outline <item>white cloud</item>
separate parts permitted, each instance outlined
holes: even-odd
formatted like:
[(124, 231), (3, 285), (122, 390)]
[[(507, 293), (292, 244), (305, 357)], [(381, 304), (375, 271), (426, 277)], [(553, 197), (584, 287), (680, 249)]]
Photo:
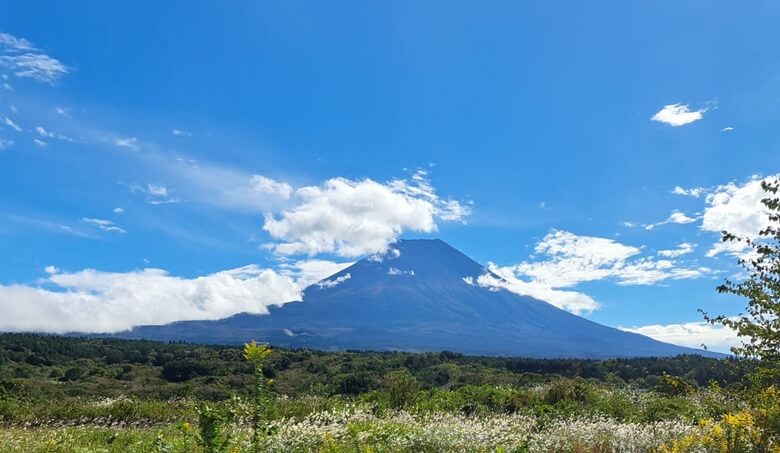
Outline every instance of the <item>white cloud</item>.
[(689, 124), (702, 119), (704, 113), (708, 110), (706, 107), (698, 110), (690, 110), (689, 105), (675, 104), (666, 105), (659, 111), (651, 117), (651, 120), (667, 124), (674, 127), (677, 127)]
[(102, 230), (110, 232), (122, 233), (126, 233), (126, 231), (120, 227), (115, 225), (112, 221), (108, 220), (93, 218), (87, 218), (82, 218), (82, 222), (94, 225)]
[(102, 272), (88, 269), (74, 273), (51, 272), (45, 283), (56, 287), (52, 289), (22, 285), (0, 286), (0, 331), (30, 331), (60, 333), (75, 331), (84, 332), (117, 332), (137, 325), (162, 324), (180, 320), (219, 319), (241, 312), (267, 313), (267, 306), (300, 299), (300, 286), (293, 280), (274, 271), (252, 265), (189, 279), (170, 275), (161, 269), (147, 269), (124, 273)]
[[(748, 238), (755, 238), (762, 229), (766, 228), (769, 224), (768, 216), (761, 200), (767, 196), (766, 192), (761, 188), (762, 179), (773, 180), (780, 177), (780, 174), (766, 178), (755, 177), (740, 186), (732, 182), (716, 187), (706, 198), (706, 206), (702, 219), (701, 230), (719, 233), (723, 231), (727, 231), (738, 236)], [(707, 252), (707, 256), (714, 256), (720, 253), (727, 252), (741, 257), (748, 251), (748, 247), (742, 242), (732, 242), (724, 243), (719, 241)]]
[(168, 197), (168, 190), (165, 186), (152, 184), (147, 184), (147, 193), (152, 196), (159, 197)]
[(724, 132), (729, 132), (734, 130), (734, 128), (729, 126), (723, 128), (719, 131)]
[(687, 224), (695, 222), (697, 219), (688, 216), (680, 211), (674, 210), (666, 220), (652, 224), (648, 224), (644, 226), (646, 230), (652, 230), (659, 226), (672, 223), (673, 224)]
[(696, 220), (695, 218), (689, 217), (685, 214), (681, 212), (677, 211), (673, 211), (667, 220), (668, 223), (685, 224), (695, 222)]
[(42, 126), (37, 126), (36, 125), (35, 130), (41, 137), (54, 137), (54, 135), (50, 132), (46, 131)]
[(0, 138), (0, 150), (3, 150), (13, 145), (14, 143), (14, 141)]
[(308, 260), (301, 260), (290, 263), (283, 263), (279, 265), (279, 273), (293, 279), (301, 288), (305, 288), (339, 272), (354, 264), (354, 262), (335, 262), (327, 260), (313, 259)]
[(691, 243), (684, 242), (677, 245), (677, 249), (660, 250), (656, 253), (660, 256), (668, 258), (676, 258), (683, 255), (687, 254), (692, 253), (696, 245)]
[(289, 199), (293, 191), (292, 185), (284, 182), (279, 182), (267, 177), (260, 175), (253, 175), (251, 182), (252, 188), (257, 192), (274, 196), (277, 196), (285, 200)]
[(139, 150), (138, 142), (136, 137), (129, 137), (125, 138), (119, 137), (114, 139), (114, 145), (118, 147), (122, 147), (127, 148), (134, 150)]
[(74, 236), (86, 238), (91, 238), (93, 239), (97, 237), (83, 232), (77, 229), (76, 229), (69, 225), (58, 225), (58, 230)]
[(64, 135), (46, 130), (46, 129), (41, 126), (36, 126), (34, 130), (40, 137), (47, 138), (54, 138), (70, 142), (73, 142), (74, 140)]
[(570, 287), (582, 282), (603, 279), (614, 275), (616, 268), (623, 266), (627, 259), (640, 253), (639, 248), (622, 244), (611, 239), (576, 235), (567, 231), (553, 230), (542, 239), (535, 247), (534, 251), (535, 255), (546, 255), (547, 259), (543, 261), (525, 262), (512, 267), (513, 271), (517, 274), (529, 277), (535, 280), (544, 282), (554, 287)]
[(401, 270), (397, 268), (391, 266), (388, 270), (387, 274), (391, 276), (400, 276), (405, 275), (414, 276), (415, 274), (414, 270)]
[(705, 267), (697, 267), (693, 268), (680, 266), (677, 262), (668, 259), (656, 260), (653, 258), (642, 258), (637, 260), (623, 265), (615, 269), (615, 277), (618, 285), (622, 286), (645, 285), (653, 285), (660, 282), (668, 280), (673, 280), (696, 279), (712, 273), (712, 269)]
[(675, 186), (671, 193), (678, 195), (686, 196), (690, 196), (695, 198), (699, 198), (703, 194), (707, 192), (707, 189), (700, 187), (686, 189), (680, 186)]
[(62, 107), (56, 107), (55, 110), (58, 115), (68, 118), (72, 118), (71, 117), (69, 110)]
[(31, 78), (40, 82), (53, 83), (62, 76), (70, 72), (70, 68), (56, 59), (49, 56), (26, 40), (4, 33), (0, 33), (0, 66), (8, 69), (18, 78)]
[(172, 132), (173, 135), (179, 137), (190, 137), (191, 135), (191, 133), (187, 131), (179, 129), (173, 129)]
[(317, 283), (318, 288), (332, 288), (338, 285), (351, 278), (351, 273), (347, 273), (343, 275), (332, 279), (323, 280)]
[(139, 192), (145, 194), (145, 197), (148, 203), (153, 205), (174, 204), (179, 202), (178, 199), (170, 197), (168, 188), (164, 185), (158, 184), (147, 184), (146, 186), (142, 186), (135, 184), (128, 186), (132, 192)]
[(54, 274), (59, 272), (59, 270), (56, 266), (50, 265), (49, 265), (45, 267), (44, 270), (47, 274)]
[(23, 129), (19, 126), (13, 121), (8, 117), (6, 116), (7, 117), (3, 117), (3, 122), (6, 126), (10, 127), (16, 131), (19, 132), (23, 131), (21, 130)]
[[(584, 293), (573, 291), (556, 289), (544, 282), (536, 280), (530, 282), (519, 279), (510, 268), (501, 268), (490, 263), (489, 270), (501, 278), (498, 278), (490, 274), (484, 274), (476, 279), (479, 286), (490, 288), (502, 288), (520, 295), (530, 296), (576, 314), (582, 314), (589, 313), (599, 308), (599, 304), (592, 298)], [(474, 279), (464, 279), (465, 284), (474, 285)]]
[(332, 253), (346, 257), (353, 257), (382, 251), (404, 231), (432, 232), (437, 230), (436, 219), (461, 222), (470, 212), (470, 208), (454, 200), (441, 200), (422, 172), (418, 172), (409, 180), (394, 180), (384, 184), (369, 179), (351, 180), (344, 178), (332, 178), (321, 185), (301, 187), (295, 191), (295, 205), (276, 216), (270, 213), (266, 214), (263, 229), (280, 242), (268, 245), (276, 253), (282, 255)]
[(112, 212), (116, 214), (121, 214), (125, 212), (123, 208), (119, 207), (115, 208), (114, 208)]
[(620, 286), (639, 285), (652, 285), (663, 281), (699, 278), (711, 272), (707, 267), (692, 268), (684, 266), (671, 259), (657, 259), (653, 257), (640, 257), (641, 250), (636, 247), (619, 243), (611, 239), (577, 235), (564, 231), (554, 230), (543, 238), (535, 247), (535, 258), (541, 256), (545, 259), (525, 262), (516, 265), (500, 267), (490, 263), (487, 268), (502, 278), (504, 282), (491, 280), (490, 276), (483, 278), (481, 284), (503, 287), (520, 294), (530, 295), (576, 313), (592, 311), (598, 307), (596, 301), (584, 294), (573, 291), (562, 291), (561, 288), (571, 288), (585, 282), (612, 279)]
[(386, 260), (392, 260), (398, 258), (401, 254), (400, 250), (394, 248), (390, 248), (387, 250), (378, 252), (367, 256), (367, 259), (370, 261), (380, 263)]
[(36, 145), (40, 147), (44, 147), (47, 146), (47, 143), (39, 139), (35, 138), (33, 140)]
[(735, 331), (720, 325), (713, 325), (703, 322), (690, 322), (690, 323), (659, 325), (650, 325), (626, 328), (620, 326), (621, 330), (645, 335), (660, 341), (699, 349), (704, 344), (708, 349), (720, 352), (728, 352), (730, 348), (742, 344)]

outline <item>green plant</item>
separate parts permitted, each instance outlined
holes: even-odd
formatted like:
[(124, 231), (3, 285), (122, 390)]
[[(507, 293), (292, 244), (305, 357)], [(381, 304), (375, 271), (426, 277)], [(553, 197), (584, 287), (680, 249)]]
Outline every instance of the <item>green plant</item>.
[(220, 453), (226, 451), (230, 441), (230, 433), (229, 428), (233, 421), (230, 411), (224, 411), (205, 402), (202, 402), (197, 405), (198, 420), (199, 442), (205, 453)]
[(266, 379), (263, 373), (262, 365), (271, 352), (271, 349), (265, 344), (257, 344), (255, 340), (244, 345), (243, 354), (244, 358), (253, 366), (253, 371), (254, 385), (253, 389), (254, 395), (254, 401), (252, 417), (252, 426), (253, 430), (252, 443), (253, 452), (261, 452), (261, 438), (274, 433), (269, 424), (264, 423), (267, 414), (270, 399), (267, 386), (273, 382)]

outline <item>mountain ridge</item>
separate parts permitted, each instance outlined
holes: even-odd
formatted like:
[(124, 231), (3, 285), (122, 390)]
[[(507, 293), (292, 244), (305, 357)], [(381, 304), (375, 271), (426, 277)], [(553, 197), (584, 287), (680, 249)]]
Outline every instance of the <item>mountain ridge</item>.
[(142, 326), (115, 335), (120, 337), (230, 344), (241, 343), (254, 339), (285, 347), (302, 347), (329, 350), (400, 350), (414, 352), (445, 350), (476, 355), (564, 358), (601, 358), (679, 355), (689, 353), (716, 356), (720, 354), (668, 344), (643, 336), (599, 324), (528, 296), (522, 296), (501, 288), (483, 286), (476, 283), (480, 276), (487, 274), (500, 278), (478, 263), (443, 241), (436, 239), (397, 240), (386, 252), (365, 257), (347, 268), (304, 289), (302, 300), (269, 307), (269, 314), (241, 313), (216, 321), (181, 321), (161, 326)]

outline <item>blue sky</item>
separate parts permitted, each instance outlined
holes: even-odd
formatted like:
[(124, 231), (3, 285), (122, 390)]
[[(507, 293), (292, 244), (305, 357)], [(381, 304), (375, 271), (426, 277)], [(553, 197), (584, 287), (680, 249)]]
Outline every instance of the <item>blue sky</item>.
[[(281, 302), (305, 285), (400, 237), (439, 237), (505, 276), (513, 291), (534, 295), (605, 324), (633, 329), (669, 341), (724, 350), (732, 341), (728, 332), (700, 324), (699, 308), (726, 314), (738, 313), (742, 302), (714, 294), (715, 284), (737, 271), (732, 263), (743, 251), (714, 248), (723, 227), (748, 235), (760, 227), (758, 179), (776, 175), (779, 167), (780, 43), (775, 20), (780, 6), (767, 0), (745, 9), (731, 2), (494, 3), (479, 5), (453, 2), (323, 3), (191, 2), (65, 3), (29, 1), (4, 4), (0, 24), (0, 231), (0, 286), (6, 318), (0, 329), (58, 331), (91, 327), (93, 313), (102, 329), (117, 330), (133, 323), (217, 317)], [(175, 300), (161, 309), (159, 300)]]

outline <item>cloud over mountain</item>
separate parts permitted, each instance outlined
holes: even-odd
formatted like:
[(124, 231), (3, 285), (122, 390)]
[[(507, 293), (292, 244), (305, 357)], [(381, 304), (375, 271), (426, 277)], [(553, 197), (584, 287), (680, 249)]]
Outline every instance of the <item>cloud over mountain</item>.
[(611, 239), (588, 236), (580, 236), (567, 231), (553, 230), (537, 243), (534, 250), (535, 260), (525, 261), (516, 265), (506, 266), (488, 265), (491, 271), (502, 277), (503, 281), (487, 278), (481, 283), (505, 288), (517, 293), (533, 296), (575, 313), (589, 312), (599, 307), (597, 301), (582, 293), (564, 289), (573, 288), (582, 283), (610, 279), (622, 286), (651, 285), (667, 280), (676, 280), (700, 278), (712, 272), (709, 268), (688, 266), (674, 261), (675, 256), (663, 256), (663, 260), (652, 256), (643, 256), (640, 248), (620, 243)]
[(345, 257), (353, 257), (382, 251), (405, 231), (429, 233), (437, 230), (437, 220), (448, 221), (461, 221), (469, 215), (470, 207), (456, 200), (440, 198), (422, 172), (417, 172), (410, 180), (398, 179), (383, 184), (370, 179), (354, 180), (343, 178), (329, 179), (320, 185), (300, 187), (296, 190), (292, 205), (277, 215), (270, 213), (266, 214), (263, 229), (279, 242), (268, 244), (274, 252), (283, 255), (332, 253)]
[(183, 320), (206, 319), (220, 319), (240, 312), (266, 313), (268, 306), (300, 299), (304, 287), (327, 276), (349, 264), (338, 264), (321, 261), (313, 263), (303, 261), (278, 271), (251, 265), (192, 278), (174, 276), (161, 269), (145, 269), (129, 272), (103, 272), (90, 269), (69, 273), (52, 266), (46, 268), (47, 275), (38, 286), (22, 285), (0, 285), (0, 331), (28, 331), (62, 333), (71, 331), (92, 332), (117, 332), (137, 325), (166, 323)]

